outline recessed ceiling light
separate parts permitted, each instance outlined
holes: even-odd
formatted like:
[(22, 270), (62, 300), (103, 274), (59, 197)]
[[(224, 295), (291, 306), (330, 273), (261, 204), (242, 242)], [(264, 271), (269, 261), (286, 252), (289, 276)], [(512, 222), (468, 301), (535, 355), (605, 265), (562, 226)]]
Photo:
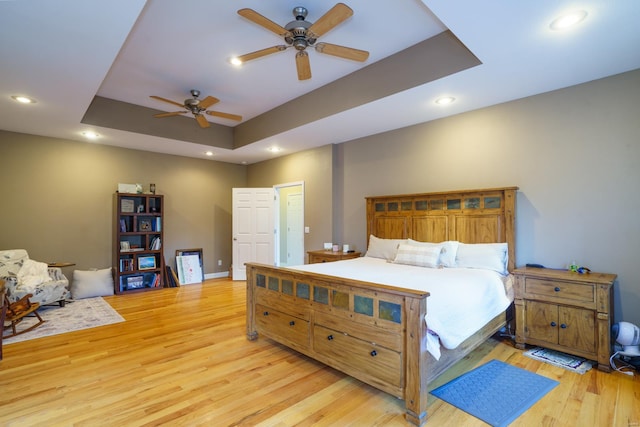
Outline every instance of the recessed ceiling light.
[(435, 101), (436, 104), (441, 105), (445, 105), (453, 103), (455, 100), (455, 98), (453, 97), (448, 96), (439, 98)]
[(11, 98), (18, 102), (25, 104), (32, 104), (38, 102), (34, 99), (26, 96), (14, 95), (15, 96), (11, 96)]
[(281, 149), (277, 147), (273, 147), (269, 148), (269, 152), (270, 151), (274, 153), (278, 153), (277, 152), (281, 151)]
[(212, 156), (215, 154), (211, 151), (206, 151), (204, 154), (207, 156)]
[(82, 132), (82, 135), (86, 137), (87, 139), (94, 140), (98, 138), (99, 136), (99, 134), (95, 132), (91, 131), (84, 131), (86, 132)]
[(588, 16), (587, 12), (583, 10), (579, 10), (561, 16), (552, 21), (549, 27), (553, 30), (563, 30), (573, 26), (579, 23), (584, 20)]

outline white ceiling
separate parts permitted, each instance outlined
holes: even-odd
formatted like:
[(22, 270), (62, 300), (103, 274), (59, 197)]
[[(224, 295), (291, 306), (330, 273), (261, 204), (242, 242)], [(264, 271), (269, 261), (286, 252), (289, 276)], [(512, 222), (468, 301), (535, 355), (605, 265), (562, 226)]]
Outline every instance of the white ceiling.
[[(214, 160), (236, 163), (251, 163), (330, 143), (336, 143), (545, 92), (640, 68), (640, 0), (596, 0), (515, 2), (507, 0), (398, 0), (392, 1), (344, 0), (355, 11), (353, 16), (323, 36), (321, 41), (367, 50), (371, 57), (362, 64), (310, 51), (312, 80), (297, 81), (293, 51), (289, 50), (246, 63), (241, 69), (230, 65), (229, 58), (283, 43), (276, 35), (236, 14), (239, 8), (250, 8), (283, 26), (293, 19), (291, 10), (300, 4), (309, 8), (308, 21), (314, 22), (337, 2), (333, 1), (273, 0), (147, 0), (0, 0), (0, 129), (85, 142), (81, 132), (95, 129), (100, 135), (98, 143), (201, 158), (207, 149), (215, 152)], [(157, 110), (176, 111), (172, 106), (149, 98), (152, 94), (182, 102), (193, 88), (221, 99), (212, 109), (242, 115), (244, 122), (435, 35), (449, 29), (483, 64), (434, 81), (291, 129), (234, 150), (82, 124), (82, 118), (96, 95)], [(577, 27), (564, 32), (549, 31), (549, 23), (561, 13), (579, 9), (587, 10), (588, 18)], [(38, 103), (24, 106), (10, 99), (13, 94), (34, 97)], [(443, 107), (432, 102), (442, 94), (456, 97), (456, 103)], [(237, 122), (206, 116), (210, 122), (235, 127)], [(283, 150), (275, 155), (266, 149), (276, 145)], [(158, 120), (187, 120), (177, 116)]]

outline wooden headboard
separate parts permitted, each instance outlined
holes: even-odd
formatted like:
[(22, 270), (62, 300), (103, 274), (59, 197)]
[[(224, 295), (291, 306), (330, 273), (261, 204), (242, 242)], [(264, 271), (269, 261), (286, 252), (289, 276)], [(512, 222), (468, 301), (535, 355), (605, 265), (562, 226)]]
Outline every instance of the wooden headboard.
[(465, 243), (492, 243), (507, 242), (509, 254), (508, 270), (512, 272), (515, 267), (515, 207), (517, 186), (501, 188), (384, 196), (366, 197), (367, 215), (367, 240), (371, 234), (381, 238), (410, 238), (418, 241), (431, 242), (439, 242), (449, 240), (455, 240)]

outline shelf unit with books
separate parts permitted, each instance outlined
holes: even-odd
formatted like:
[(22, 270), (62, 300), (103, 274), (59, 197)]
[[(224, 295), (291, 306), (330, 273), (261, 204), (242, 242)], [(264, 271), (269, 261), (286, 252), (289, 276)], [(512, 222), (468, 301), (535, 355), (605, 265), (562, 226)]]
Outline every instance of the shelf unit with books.
[(114, 200), (113, 263), (114, 277), (114, 289), (117, 294), (145, 291), (163, 288), (165, 282), (164, 273), (164, 258), (162, 254), (162, 246), (164, 242), (163, 229), (164, 224), (163, 211), (163, 196), (154, 194), (115, 193)]

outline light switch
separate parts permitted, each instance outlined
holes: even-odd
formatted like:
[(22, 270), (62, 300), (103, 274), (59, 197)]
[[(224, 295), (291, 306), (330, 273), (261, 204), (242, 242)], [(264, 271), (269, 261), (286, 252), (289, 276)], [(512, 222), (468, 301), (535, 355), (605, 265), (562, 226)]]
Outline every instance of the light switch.
[(311, 233), (310, 232), (310, 228), (309, 226), (305, 226), (304, 230), (305, 234)]

